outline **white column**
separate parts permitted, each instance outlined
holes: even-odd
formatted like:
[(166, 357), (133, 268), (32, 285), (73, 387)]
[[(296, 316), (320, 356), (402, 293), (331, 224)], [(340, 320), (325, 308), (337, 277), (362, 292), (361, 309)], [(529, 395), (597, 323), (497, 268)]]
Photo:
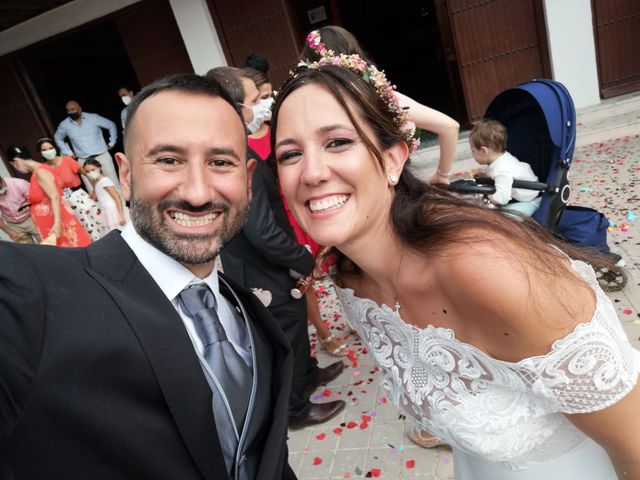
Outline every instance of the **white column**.
[(593, 105), (600, 103), (595, 43), (591, 4), (591, 0), (544, 0), (546, 22), (553, 78), (566, 86), (570, 93), (577, 108)]
[(170, 4), (177, 22), (178, 26), (195, 73), (203, 74), (213, 67), (228, 65), (212, 18), (205, 0), (170, 0)]

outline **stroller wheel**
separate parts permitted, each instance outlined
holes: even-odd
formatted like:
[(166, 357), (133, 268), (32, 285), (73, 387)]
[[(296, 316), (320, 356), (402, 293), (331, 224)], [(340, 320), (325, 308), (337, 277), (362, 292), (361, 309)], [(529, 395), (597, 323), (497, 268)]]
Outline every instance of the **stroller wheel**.
[(601, 288), (606, 292), (614, 292), (622, 290), (626, 285), (628, 277), (625, 271), (621, 267), (613, 266), (615, 267), (608, 268), (604, 267), (595, 269), (596, 277)]

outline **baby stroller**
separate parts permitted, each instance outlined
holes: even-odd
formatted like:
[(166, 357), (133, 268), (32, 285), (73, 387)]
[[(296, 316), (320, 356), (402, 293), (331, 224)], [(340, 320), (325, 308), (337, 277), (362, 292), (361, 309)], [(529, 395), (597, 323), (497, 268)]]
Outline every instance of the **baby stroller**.
[[(490, 104), (485, 113), (485, 118), (496, 120), (505, 125), (508, 135), (507, 150), (521, 161), (529, 164), (538, 178), (537, 182), (515, 180), (512, 187), (539, 191), (541, 196), (540, 205), (531, 217), (556, 235), (568, 242), (587, 247), (592, 247), (609, 256), (613, 265), (620, 261), (620, 256), (611, 252), (606, 240), (609, 222), (601, 213), (587, 207), (567, 206), (571, 192), (568, 180), (568, 172), (572, 162), (576, 135), (575, 108), (571, 97), (565, 86), (555, 80), (536, 79), (501, 92)], [(453, 181), (449, 189), (455, 192), (488, 195), (496, 192), (491, 179)], [(627, 280), (625, 272), (617, 266), (610, 269), (598, 269), (596, 273), (603, 289), (607, 291), (622, 290)]]

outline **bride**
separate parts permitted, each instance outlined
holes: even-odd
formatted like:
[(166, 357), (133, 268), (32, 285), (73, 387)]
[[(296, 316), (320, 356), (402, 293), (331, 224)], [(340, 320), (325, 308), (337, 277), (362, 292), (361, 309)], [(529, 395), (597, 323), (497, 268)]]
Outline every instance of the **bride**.
[(320, 244), (333, 246), (340, 258), (337, 265), (338, 290), (353, 328), (358, 331), (382, 370), (384, 385), (395, 404), (427, 430), (453, 445), (456, 480), (585, 480), (640, 479), (640, 389), (637, 385), (640, 353), (631, 347), (611, 303), (598, 286), (592, 268), (584, 262), (600, 260), (558, 242), (531, 221), (516, 221), (495, 211), (468, 204), (420, 181), (407, 169), (413, 130), (384, 75), (355, 55), (334, 56), (329, 50), (317, 63), (300, 66), (279, 92), (272, 120), (272, 143), (282, 189), (300, 225)]

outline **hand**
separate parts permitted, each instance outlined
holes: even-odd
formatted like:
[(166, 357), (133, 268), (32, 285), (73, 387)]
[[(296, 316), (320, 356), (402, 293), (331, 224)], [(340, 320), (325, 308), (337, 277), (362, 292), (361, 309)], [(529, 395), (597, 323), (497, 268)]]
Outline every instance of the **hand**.
[(97, 197), (95, 193), (95, 191), (92, 191), (89, 195), (92, 200), (97, 201)]
[(124, 218), (120, 218), (119, 221), (119, 225), (122, 226), (126, 225), (126, 220)]
[(468, 171), (469, 175), (473, 178), (487, 178), (487, 172), (485, 168), (478, 168), (474, 169), (471, 169)]
[(56, 222), (51, 229), (48, 234), (49, 235), (54, 234), (58, 237), (61, 236), (62, 232), (61, 224)]
[(7, 234), (13, 242), (18, 243), (22, 240), (22, 236), (17, 232), (11, 229), (7, 229), (6, 234), (7, 232)]
[(450, 184), (450, 179), (448, 175), (443, 175), (438, 172), (436, 172), (429, 178), (428, 183), (432, 185), (437, 184), (442, 184), (446, 185)]

